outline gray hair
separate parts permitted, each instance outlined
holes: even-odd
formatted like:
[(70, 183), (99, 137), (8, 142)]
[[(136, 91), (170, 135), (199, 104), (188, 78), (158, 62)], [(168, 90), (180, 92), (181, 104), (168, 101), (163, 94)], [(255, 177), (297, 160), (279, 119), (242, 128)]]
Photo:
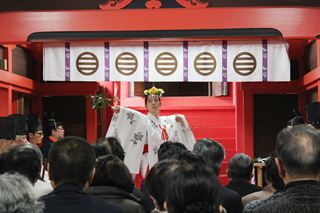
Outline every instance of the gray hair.
[(309, 125), (301, 124), (303, 125), (298, 125), (291, 128), (286, 128), (279, 132), (277, 136), (276, 145), (276, 150), (278, 157), (282, 162), (287, 173), (291, 175), (297, 175), (301, 177), (318, 176), (320, 173), (320, 131)]
[(33, 187), (27, 178), (17, 173), (13, 174), (3, 173), (5, 174), (0, 175), (0, 212), (13, 213), (42, 213), (44, 208), (44, 204), (36, 200), (36, 197), (33, 191)]
[(218, 175), (222, 163), (225, 158), (225, 150), (223, 146), (219, 143), (218, 142), (208, 138), (204, 138), (199, 140), (195, 144), (193, 148), (193, 152), (202, 158), (205, 162), (210, 168), (214, 169), (215, 173)]
[(231, 178), (239, 178), (250, 179), (250, 178), (252, 174), (253, 166), (253, 162), (251, 158), (247, 155), (243, 153), (240, 153), (235, 155), (229, 160), (228, 171), (228, 176)]

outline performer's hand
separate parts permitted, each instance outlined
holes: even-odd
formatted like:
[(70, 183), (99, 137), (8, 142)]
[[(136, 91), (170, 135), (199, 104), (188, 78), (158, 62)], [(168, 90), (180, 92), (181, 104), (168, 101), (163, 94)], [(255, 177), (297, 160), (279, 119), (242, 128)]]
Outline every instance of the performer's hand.
[(175, 119), (176, 121), (176, 122), (180, 123), (183, 127), (184, 125), (184, 123), (182, 118), (181, 115), (177, 114), (176, 115)]
[(119, 113), (120, 109), (120, 106), (111, 106), (112, 111), (115, 113)]

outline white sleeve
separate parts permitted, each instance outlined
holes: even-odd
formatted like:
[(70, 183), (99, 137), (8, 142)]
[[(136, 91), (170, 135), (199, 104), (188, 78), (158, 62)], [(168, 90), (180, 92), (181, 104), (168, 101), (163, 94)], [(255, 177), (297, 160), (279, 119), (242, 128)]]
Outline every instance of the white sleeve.
[(176, 115), (173, 115), (167, 116), (167, 119), (170, 120), (170, 123), (168, 131), (169, 136), (169, 140), (173, 141), (174, 142), (179, 142), (185, 145), (188, 150), (192, 151), (193, 149), (193, 147), (196, 141), (192, 131), (184, 115), (180, 114), (179, 115), (182, 120), (182, 124), (176, 121)]
[(139, 172), (141, 159), (146, 138), (146, 116), (139, 112), (128, 108), (120, 107), (119, 113), (114, 113), (109, 128), (107, 132), (106, 137), (112, 137), (110, 136), (116, 137), (119, 139), (122, 146), (125, 152), (125, 157), (124, 162), (128, 167), (130, 172), (134, 174), (138, 174)]

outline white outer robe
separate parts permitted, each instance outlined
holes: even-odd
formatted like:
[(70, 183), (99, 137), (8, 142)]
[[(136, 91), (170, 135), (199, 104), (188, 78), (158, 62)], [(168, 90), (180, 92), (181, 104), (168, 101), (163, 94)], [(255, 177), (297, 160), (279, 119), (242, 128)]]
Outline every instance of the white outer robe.
[[(182, 124), (176, 121), (176, 115), (155, 117), (151, 114), (145, 115), (137, 111), (128, 108), (120, 107), (119, 113), (114, 113), (109, 128), (105, 137), (114, 137), (118, 138), (125, 152), (125, 157), (124, 162), (127, 166), (132, 174), (138, 174), (140, 169), (142, 170), (142, 174), (145, 174), (147, 167), (151, 168), (158, 161), (157, 152), (160, 146), (164, 141), (162, 138), (162, 132), (159, 124), (165, 127), (169, 137), (169, 141), (175, 142), (179, 142), (185, 145), (187, 149), (191, 151), (195, 142), (195, 139), (187, 121), (184, 116), (179, 114), (182, 120)], [(147, 156), (143, 156), (144, 144), (148, 144), (148, 152)]]

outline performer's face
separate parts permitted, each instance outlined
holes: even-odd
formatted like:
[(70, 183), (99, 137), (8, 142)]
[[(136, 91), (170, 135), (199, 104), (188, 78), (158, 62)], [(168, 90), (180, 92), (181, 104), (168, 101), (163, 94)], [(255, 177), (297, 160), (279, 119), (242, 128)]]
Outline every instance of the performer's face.
[(159, 112), (160, 104), (161, 106), (160, 100), (158, 95), (149, 95), (148, 97), (146, 106), (149, 112), (153, 114)]

